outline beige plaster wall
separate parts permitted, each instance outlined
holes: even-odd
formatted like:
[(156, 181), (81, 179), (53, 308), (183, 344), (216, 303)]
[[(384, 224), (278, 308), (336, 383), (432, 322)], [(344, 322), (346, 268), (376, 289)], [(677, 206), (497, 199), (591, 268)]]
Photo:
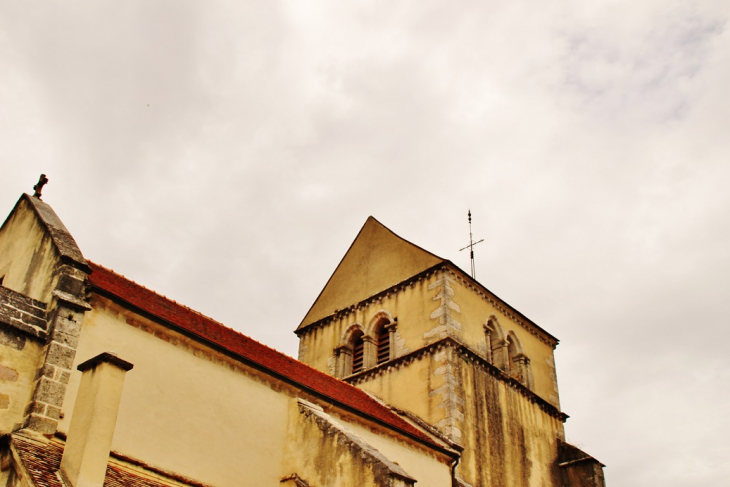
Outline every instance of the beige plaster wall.
[(27, 337), (11, 329), (0, 329), (0, 436), (10, 433), (23, 422), (26, 408), (30, 402), (36, 381), (36, 375), (44, 348), (39, 341)]
[(379, 475), (374, 469), (375, 465), (369, 462), (347, 442), (340, 435), (328, 433), (320, 428), (312, 417), (300, 412), (297, 403), (292, 400), (289, 418), (291, 423), (290, 434), (287, 442), (283, 468), (284, 478), (295, 474), (310, 485), (326, 487), (352, 487), (378, 485)]
[(390, 287), (439, 263), (443, 260), (402, 239), (371, 217), (364, 226), (302, 322), (305, 325), (314, 322)]
[[(126, 376), (112, 449), (157, 467), (217, 486), (264, 485), (278, 485), (281, 475), (281, 464), (285, 443), (289, 397), (276, 391), (241, 368), (236, 368), (223, 357), (200, 350), (183, 337), (167, 331), (159, 326), (136, 317), (136, 325), (147, 327), (148, 331), (126, 324), (135, 318), (104, 299), (94, 299), (94, 309), (85, 317), (77, 354), (64, 405), (65, 417), (59, 425), (61, 431), (68, 432), (81, 373), (75, 370), (75, 365), (106, 351), (112, 351), (135, 366)], [(147, 332), (157, 331), (164, 339)]]
[[(328, 439), (310, 435), (297, 428), (303, 417), (297, 411), (297, 397), (303, 393), (288, 385), (263, 379), (260, 373), (241, 365), (155, 323), (130, 313), (104, 298), (93, 297), (93, 309), (85, 317), (77, 354), (64, 405), (65, 416), (58, 427), (62, 432), (68, 431), (81, 374), (75, 365), (108, 350), (135, 365), (126, 375), (112, 450), (141, 460), (151, 465), (217, 486), (278, 485), (281, 478), (292, 473), (292, 463), (285, 461), (285, 452), (292, 447), (292, 441), (300, 442), (296, 449), (303, 460), (315, 455), (322, 468), (331, 466), (324, 461), (332, 452), (315, 451), (315, 447), (335, 449), (343, 465), (354, 460)], [(442, 478), (448, 466), (389, 435), (379, 435), (351, 420), (348, 427), (367, 433), (378, 449), (393, 455), (393, 460)], [(366, 472), (353, 471), (353, 477), (341, 485), (374, 485), (357, 483)], [(325, 476), (329, 470), (325, 469), (319, 473)]]
[[(329, 419), (318, 418), (309, 408), (300, 406), (293, 400), (290, 415), (290, 432), (284, 467), (286, 475), (296, 474), (311, 485), (317, 486), (348, 487), (405, 485), (410, 483), (387, 469), (383, 463), (388, 463), (417, 481), (417, 485), (425, 487), (446, 487), (451, 485), (449, 465), (447, 461), (410, 444), (398, 441), (380, 431), (365, 427), (331, 411), (323, 414)], [(385, 462), (379, 461), (374, 455), (380, 456)], [(353, 435), (360, 441), (352, 441)]]
[(409, 474), (417, 480), (416, 487), (451, 487), (450, 462), (444, 458), (440, 459), (421, 450), (375, 433), (373, 430), (364, 427), (360, 424), (349, 422), (344, 425), (361, 438), (379, 450), (382, 454), (396, 462)]
[(436, 371), (441, 365), (430, 356), (425, 355), (402, 367), (394, 368), (385, 373), (375, 375), (357, 383), (357, 387), (366, 391), (384, 400), (388, 403), (413, 413), (431, 425), (436, 425), (446, 418), (447, 410), (444, 406), (442, 396), (437, 391), (442, 391), (446, 383), (446, 377)]
[(41, 225), (35, 212), (28, 201), (24, 198), (19, 201), (17, 211), (10, 216), (0, 232), (0, 276), (4, 276), (3, 281), (4, 286), (43, 302), (49, 302), (56, 283), (54, 273), (59, 259), (57, 251), (50, 236)]

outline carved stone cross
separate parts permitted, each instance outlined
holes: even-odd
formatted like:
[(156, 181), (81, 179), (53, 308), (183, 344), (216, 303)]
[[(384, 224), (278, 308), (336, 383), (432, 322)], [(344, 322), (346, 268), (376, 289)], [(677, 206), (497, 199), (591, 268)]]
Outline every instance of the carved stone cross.
[(41, 198), (41, 193), (44, 185), (48, 183), (48, 179), (45, 174), (41, 174), (38, 183), (33, 187), (34, 191), (35, 191), (33, 196), (39, 199)]

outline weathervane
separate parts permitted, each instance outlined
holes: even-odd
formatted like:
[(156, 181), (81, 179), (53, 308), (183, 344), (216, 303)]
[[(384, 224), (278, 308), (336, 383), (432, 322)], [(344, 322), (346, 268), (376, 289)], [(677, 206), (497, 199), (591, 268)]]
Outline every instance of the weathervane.
[(41, 193), (44, 185), (48, 183), (48, 179), (45, 174), (41, 174), (38, 183), (33, 187), (34, 191), (35, 191), (33, 196), (39, 199), (41, 198)]
[(466, 249), (470, 249), (471, 271), (471, 275), (474, 280), (475, 278), (475, 264), (473, 246), (484, 241), (484, 238), (476, 242), (473, 241), (472, 233), (472, 229), (471, 225), (472, 221), (471, 211), (469, 209), (468, 213), (469, 231), (470, 244), (463, 248), (459, 250), (461, 251)]

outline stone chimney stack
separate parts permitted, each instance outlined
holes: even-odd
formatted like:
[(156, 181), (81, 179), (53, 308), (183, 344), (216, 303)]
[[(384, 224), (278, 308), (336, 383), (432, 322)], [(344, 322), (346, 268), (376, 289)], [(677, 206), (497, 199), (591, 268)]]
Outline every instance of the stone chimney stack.
[(83, 373), (74, 408), (65, 448), (61, 463), (60, 473), (66, 483), (72, 487), (103, 487), (126, 372), (134, 366), (111, 353), (103, 353), (79, 365), (77, 369)]

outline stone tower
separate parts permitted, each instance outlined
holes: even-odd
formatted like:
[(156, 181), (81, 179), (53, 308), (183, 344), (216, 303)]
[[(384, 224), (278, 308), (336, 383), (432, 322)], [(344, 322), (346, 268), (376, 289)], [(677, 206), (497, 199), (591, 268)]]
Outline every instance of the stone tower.
[(560, 409), (556, 373), (553, 353), (558, 340), (450, 262), (402, 239), (370, 216), (295, 333), (300, 337), (299, 360), (367, 391), (419, 423), (431, 428), (464, 452), (455, 470), (462, 485), (517, 486), (604, 486), (602, 464), (564, 441), (563, 424), (568, 417)]

